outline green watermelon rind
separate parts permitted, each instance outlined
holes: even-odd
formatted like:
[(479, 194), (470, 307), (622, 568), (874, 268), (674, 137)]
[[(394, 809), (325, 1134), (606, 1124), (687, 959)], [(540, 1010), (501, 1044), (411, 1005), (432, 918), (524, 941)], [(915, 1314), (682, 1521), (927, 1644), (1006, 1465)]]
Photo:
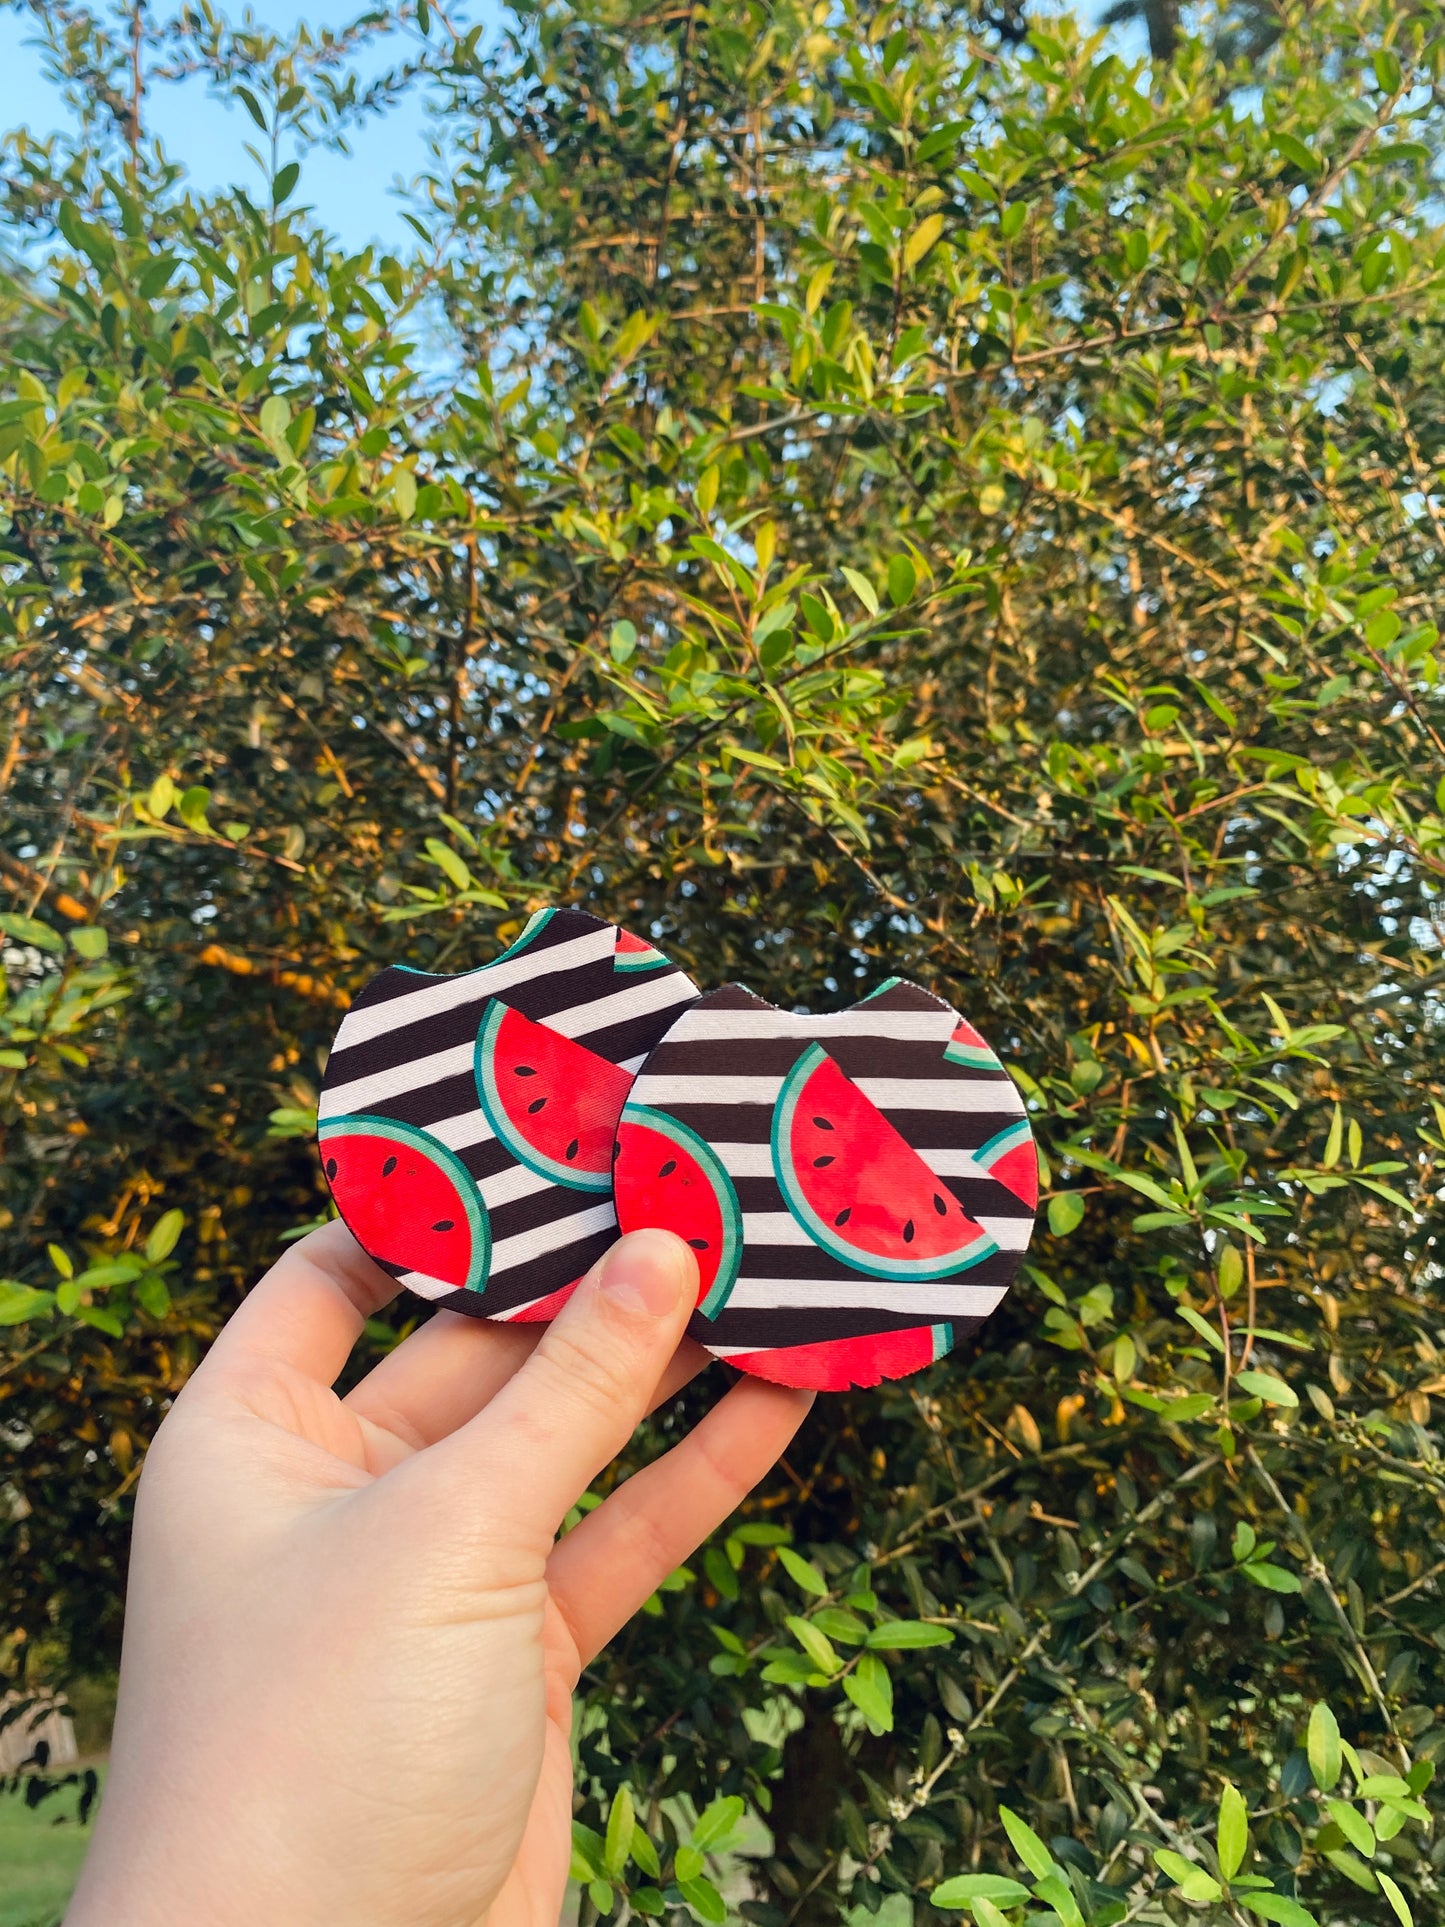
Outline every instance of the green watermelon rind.
[(860, 1008), (874, 1001), (901, 984), (904, 980), (896, 976), (891, 976), (883, 981), (858, 1002), (853, 1008)]
[(649, 944), (645, 948), (634, 951), (615, 950), (613, 961), (614, 970), (621, 973), (638, 972), (666, 967), (669, 961), (664, 954)]
[(547, 907), (533, 913), (513, 942), (484, 968), (491, 968), (520, 954), (556, 914), (555, 907)]
[(722, 1223), (723, 1249), (714, 1283), (695, 1309), (711, 1321), (726, 1305), (739, 1273), (744, 1245), (742, 1212), (731, 1176), (711, 1146), (688, 1126), (666, 1112), (638, 1103), (626, 1103), (619, 1124), (637, 1124), (666, 1138), (697, 1163), (707, 1177), (718, 1200)]
[(993, 1051), (986, 1046), (981, 1048), (950, 1042), (945, 1048), (943, 1054), (947, 1061), (960, 1067), (988, 1071), (1002, 1070), (1001, 1062)]
[(1031, 1145), (1034, 1141), (1031, 1127), (1027, 1119), (1021, 1118), (1017, 1122), (1002, 1129), (972, 1154), (976, 1164), (991, 1172), (994, 1164), (1006, 1154), (1026, 1143)]
[(318, 1127), (318, 1145), (324, 1145), (332, 1136), (355, 1135), (378, 1137), (419, 1152), (445, 1171), (455, 1188), (472, 1234), (472, 1256), (467, 1282), (461, 1289), (482, 1293), (490, 1273), (492, 1242), (489, 1216), (472, 1177), (458, 1155), (423, 1130), (395, 1119), (364, 1114), (345, 1114), (322, 1121)]
[[(554, 908), (546, 908), (533, 913), (515, 940), (496, 957), (468, 972), (458, 973), (462, 976), (476, 975), (520, 954), (547, 923), (556, 913)], [(420, 976), (435, 979), (436, 973), (401, 964), (392, 966), (392, 969), (403, 974)]]
[(507, 1113), (496, 1082), (495, 1063), (496, 1034), (512, 1007), (493, 999), (479, 1028), (474, 1049), (474, 1077), (481, 1109), (498, 1140), (527, 1168), (567, 1189), (598, 1193), (612, 1192), (612, 1171), (587, 1172), (553, 1159), (524, 1139)]
[(796, 1173), (786, 1150), (799, 1095), (816, 1068), (829, 1056), (822, 1044), (810, 1044), (786, 1075), (774, 1108), (770, 1139), (773, 1170), (789, 1212), (823, 1250), (851, 1269), (868, 1276), (900, 1282), (926, 1281), (948, 1277), (970, 1268), (996, 1254), (998, 1248), (993, 1239), (983, 1232), (966, 1247), (936, 1259), (882, 1261), (843, 1240), (835, 1227), (818, 1216), (799, 1185)]

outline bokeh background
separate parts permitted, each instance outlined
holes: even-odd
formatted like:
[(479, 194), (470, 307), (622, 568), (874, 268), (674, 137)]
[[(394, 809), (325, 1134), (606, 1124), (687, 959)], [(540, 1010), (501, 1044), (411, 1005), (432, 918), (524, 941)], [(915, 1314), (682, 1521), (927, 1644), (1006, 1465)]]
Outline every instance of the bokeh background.
[[(1393, 1923), (1440, 1918), (1435, 1762), (1445, 1750), (1439, 1269), (1442, 811), (1442, 14), (1434, 4), (1142, 1), (1117, 17), (901, 0), (548, 0), (485, 13), (428, 4), (291, 17), (118, 3), (4, 8), (3, 270), (0, 282), (0, 1478), (0, 1921), (55, 1920), (102, 1779), (131, 1501), (149, 1437), (222, 1319), (278, 1249), (328, 1209), (311, 1142), (317, 1084), (340, 1011), (384, 961), (455, 970), (490, 957), (541, 902), (577, 900), (650, 936), (709, 983), (738, 977), (781, 1004), (832, 1009), (903, 973), (951, 996), (1009, 1061), (1034, 1117), (1046, 1203), (1025, 1275), (976, 1348), (892, 1389), (821, 1400), (787, 1462), (587, 1674), (579, 1717), (574, 1908), (581, 1919), (836, 1921)], [(718, 1392), (705, 1378), (638, 1441), (645, 1457)], [(401, 1305), (369, 1327), (359, 1371), (419, 1315)]]

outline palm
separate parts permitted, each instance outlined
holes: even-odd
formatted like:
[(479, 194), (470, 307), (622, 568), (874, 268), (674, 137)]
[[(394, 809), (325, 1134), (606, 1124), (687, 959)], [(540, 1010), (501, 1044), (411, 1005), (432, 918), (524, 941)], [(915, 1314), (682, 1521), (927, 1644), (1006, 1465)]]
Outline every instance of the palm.
[(559, 1609), (549, 1600), (544, 1620), (543, 1643), (547, 1714), (541, 1771), (520, 1846), (510, 1873), (488, 1914), (489, 1927), (552, 1927), (559, 1917), (570, 1864), (573, 1769), (571, 1749), (572, 1692), (581, 1669), (581, 1657)]
[[(482, 1526), (486, 1557), (471, 1566), (464, 1609), (514, 1711), (506, 1736), (516, 1759), (509, 1781), (457, 1801), (449, 1839), (471, 1836), (461, 1859), (474, 1876), (463, 1892), (492, 1892), (488, 1927), (549, 1927), (559, 1916), (571, 1858), (571, 1699), (581, 1670), (660, 1582), (737, 1503), (790, 1437), (809, 1399), (751, 1380), (736, 1387), (680, 1446), (630, 1479), (559, 1541), (553, 1538), (557, 1518), (622, 1441), (622, 1433), (576, 1475), (548, 1467), (568, 1447), (567, 1387), (585, 1364), (557, 1335), (529, 1365), (548, 1328), (508, 1326), (440, 1314), (395, 1349), (343, 1398), (332, 1387), (362, 1323), (395, 1289), (337, 1224), (295, 1248), (245, 1302), (187, 1396), (186, 1468), (223, 1538), (289, 1541), (298, 1529), (326, 1537), (315, 1565), (325, 1584), (361, 1585), (373, 1550), (409, 1545), (402, 1600), (376, 1607), (423, 1657), (436, 1628), (425, 1595), (433, 1562), (452, 1585), (458, 1539)], [(554, 1438), (534, 1423), (525, 1441), (526, 1484), (475, 1478), (475, 1442), (540, 1371)], [(476, 1787), (479, 1710), (464, 1694), (449, 1729), (463, 1770), (435, 1761), (434, 1815), (459, 1784)], [(700, 1348), (685, 1342), (662, 1367), (650, 1362), (648, 1410), (669, 1397), (708, 1361)], [(475, 1693), (482, 1676), (468, 1650), (455, 1674)], [(443, 1531), (417, 1536), (418, 1513), (442, 1518)], [(444, 1640), (457, 1631), (455, 1599), (442, 1615)], [(390, 1690), (405, 1691), (406, 1664), (387, 1676)]]

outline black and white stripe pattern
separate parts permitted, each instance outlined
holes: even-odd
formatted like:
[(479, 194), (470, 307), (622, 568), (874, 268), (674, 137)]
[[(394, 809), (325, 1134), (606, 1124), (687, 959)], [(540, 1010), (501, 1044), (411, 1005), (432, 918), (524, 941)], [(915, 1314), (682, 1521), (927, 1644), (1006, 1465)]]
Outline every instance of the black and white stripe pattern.
[[(1001, 1065), (951, 1061), (943, 1054), (960, 1020), (952, 1007), (915, 985), (896, 981), (848, 1011), (820, 1017), (783, 1012), (736, 985), (704, 997), (681, 1013), (636, 1078), (629, 1101), (667, 1112), (705, 1139), (731, 1177), (743, 1216), (744, 1247), (738, 1279), (716, 1319), (694, 1318), (690, 1333), (719, 1356), (868, 1335), (931, 1323), (950, 1322), (956, 1342), (997, 1307), (1020, 1263), (1034, 1223), (1032, 1209), (974, 1160), (973, 1153), (1026, 1115), (1020, 1095)], [(853, 1271), (820, 1247), (788, 1208), (774, 1172), (770, 1143), (774, 1111), (785, 1077), (804, 1050), (816, 1042), (873, 1101), (998, 1248), (968, 1269), (939, 1279), (899, 1281)]]
[(474, 1180), (491, 1221), (492, 1266), (483, 1292), (457, 1291), (423, 1275), (387, 1265), (400, 1282), (426, 1297), (472, 1315), (511, 1318), (578, 1279), (618, 1236), (611, 1194), (568, 1189), (522, 1165), (493, 1132), (479, 1104), (474, 1068), (476, 1034), (494, 999), (634, 1073), (680, 1011), (699, 994), (688, 975), (662, 958), (649, 967), (617, 962), (618, 928), (578, 909), (539, 911), (509, 950), (492, 963), (460, 975), (432, 975), (392, 966), (368, 984), (341, 1023), (326, 1070), (318, 1112), (322, 1120), (370, 1114), (416, 1126), (456, 1153)]

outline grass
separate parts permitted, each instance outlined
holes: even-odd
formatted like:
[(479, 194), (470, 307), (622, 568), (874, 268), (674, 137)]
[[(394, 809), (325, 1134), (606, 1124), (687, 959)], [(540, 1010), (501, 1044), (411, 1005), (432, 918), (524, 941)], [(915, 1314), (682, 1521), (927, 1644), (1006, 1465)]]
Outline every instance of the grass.
[(68, 1789), (34, 1810), (27, 1809), (20, 1793), (0, 1796), (0, 1927), (56, 1927), (72, 1892), (91, 1829), (75, 1823), (75, 1794)]

